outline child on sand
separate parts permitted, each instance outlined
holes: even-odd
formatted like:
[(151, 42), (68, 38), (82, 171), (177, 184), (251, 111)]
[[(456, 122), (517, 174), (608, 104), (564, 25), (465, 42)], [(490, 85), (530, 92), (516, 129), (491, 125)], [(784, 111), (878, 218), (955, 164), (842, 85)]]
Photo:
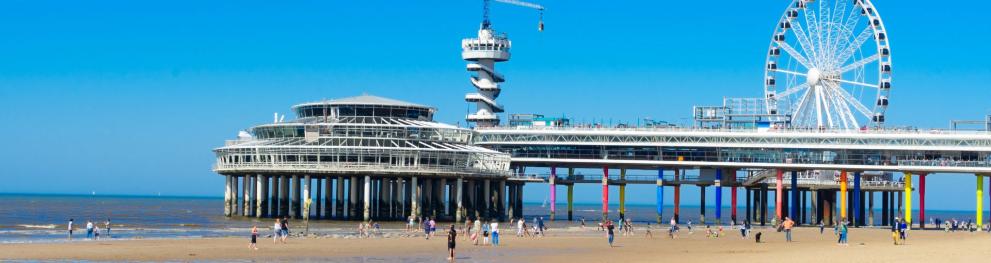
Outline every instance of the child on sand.
[(894, 229), (891, 230), (891, 235), (894, 245), (899, 245), (899, 236), (898, 232)]

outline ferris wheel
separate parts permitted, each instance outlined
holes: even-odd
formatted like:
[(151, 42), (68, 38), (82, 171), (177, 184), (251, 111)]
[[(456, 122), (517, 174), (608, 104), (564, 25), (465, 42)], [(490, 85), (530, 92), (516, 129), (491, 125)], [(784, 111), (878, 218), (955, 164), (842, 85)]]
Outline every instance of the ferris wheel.
[(767, 55), (764, 84), (766, 105), (769, 114), (790, 116), (791, 127), (800, 128), (837, 129), (856, 129), (866, 127), (879, 127), (885, 122), (884, 113), (888, 105), (891, 86), (891, 53), (887, 32), (880, 16), (870, 0), (793, 0), (776, 25)]

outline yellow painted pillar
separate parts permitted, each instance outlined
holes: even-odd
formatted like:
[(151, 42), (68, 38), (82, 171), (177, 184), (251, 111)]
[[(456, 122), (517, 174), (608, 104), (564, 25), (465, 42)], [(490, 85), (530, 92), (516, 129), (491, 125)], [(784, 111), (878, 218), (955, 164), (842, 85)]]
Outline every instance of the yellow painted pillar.
[(904, 172), (904, 200), (905, 206), (904, 215), (904, 219), (907, 225), (912, 226), (912, 202), (911, 204), (912, 196), (912, 173), (908, 172)]
[(621, 218), (625, 218), (625, 185), (626, 187), (625, 179), (626, 169), (621, 169), (620, 172), (620, 180), (623, 181), (621, 185), (620, 183), (619, 190), (619, 213)]
[(983, 181), (983, 175), (976, 175), (977, 184), (976, 195), (976, 219), (978, 228), (983, 227), (983, 217), (982, 219), (983, 211), (983, 190), (984, 186)]
[(843, 220), (847, 219), (847, 180), (847, 171), (841, 171), (840, 176), (840, 218)]

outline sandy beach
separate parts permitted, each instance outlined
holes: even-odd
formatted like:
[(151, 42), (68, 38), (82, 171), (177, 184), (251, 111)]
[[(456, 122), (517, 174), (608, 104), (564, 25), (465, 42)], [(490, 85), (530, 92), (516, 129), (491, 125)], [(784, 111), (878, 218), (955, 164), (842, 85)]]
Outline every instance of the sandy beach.
[[(615, 247), (609, 247), (602, 233), (594, 229), (551, 229), (547, 238), (518, 238), (505, 228), (500, 247), (474, 246), (468, 241), (459, 240), (456, 261), (467, 262), (655, 262), (660, 259), (695, 262), (745, 262), (799, 260), (807, 262), (978, 262), (991, 257), (991, 251), (982, 248), (991, 247), (991, 234), (962, 232), (946, 233), (939, 231), (911, 231), (906, 245), (892, 245), (889, 231), (882, 229), (851, 229), (849, 246), (838, 246), (830, 228), (821, 236), (816, 228), (799, 228), (794, 234), (795, 242), (785, 243), (783, 234), (769, 229), (761, 229), (765, 243), (757, 244), (751, 239), (741, 239), (738, 231), (726, 231), (725, 236), (717, 238), (707, 238), (702, 230), (690, 235), (684, 230), (678, 239), (669, 239), (665, 231), (654, 228), (654, 238), (645, 238), (642, 229), (634, 236), (617, 235)], [(427, 241), (421, 237), (356, 239), (314, 238), (290, 239), (287, 244), (273, 244), (271, 239), (260, 239), (258, 251), (248, 250), (248, 238), (226, 238), (84, 241), (42, 244), (0, 244), (0, 259), (27, 260), (164, 261), (226, 261), (231, 260), (364, 262), (373, 261), (396, 262), (438, 262), (446, 260), (446, 238), (441, 235)]]

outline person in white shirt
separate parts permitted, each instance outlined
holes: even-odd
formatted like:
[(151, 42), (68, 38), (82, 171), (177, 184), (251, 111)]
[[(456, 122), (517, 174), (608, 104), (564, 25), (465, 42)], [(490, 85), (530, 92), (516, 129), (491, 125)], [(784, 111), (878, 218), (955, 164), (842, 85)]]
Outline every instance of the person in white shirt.
[(517, 221), (517, 236), (522, 238), (523, 234), (524, 220), (522, 219), (521, 219)]
[(68, 239), (71, 240), (72, 238), (73, 231), (74, 225), (74, 219), (71, 219), (71, 217), (68, 223)]
[(490, 230), (492, 233), (492, 242), (493, 246), (497, 246), (499, 245), (499, 241), (498, 222), (494, 220), (491, 224)]
[(87, 233), (87, 237), (88, 239), (92, 238), (94, 225), (91, 221), (87, 221), (86, 228)]

